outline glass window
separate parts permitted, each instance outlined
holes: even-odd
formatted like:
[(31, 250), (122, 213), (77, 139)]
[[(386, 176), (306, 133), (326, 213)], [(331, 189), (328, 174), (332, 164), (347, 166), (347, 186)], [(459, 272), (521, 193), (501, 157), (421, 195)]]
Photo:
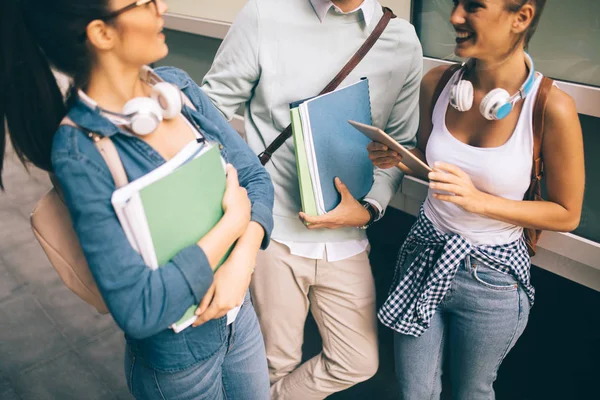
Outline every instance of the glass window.
[(600, 158), (595, 154), (600, 148), (600, 118), (595, 118), (590, 116), (580, 115), (580, 120), (582, 125), (584, 142), (586, 177), (586, 185), (583, 209), (580, 225), (574, 233), (593, 241), (600, 243), (600, 185), (595, 183), (600, 182)]
[[(530, 44), (530, 52), (536, 63), (536, 69), (553, 78), (590, 85), (600, 86), (600, 0), (569, 0), (567, 1), (547, 1), (543, 14), (536, 32)], [(413, 0), (413, 21), (420, 37), (425, 56), (451, 60), (455, 59), (453, 52), (455, 41), (454, 31), (448, 20), (453, 6), (452, 0)]]

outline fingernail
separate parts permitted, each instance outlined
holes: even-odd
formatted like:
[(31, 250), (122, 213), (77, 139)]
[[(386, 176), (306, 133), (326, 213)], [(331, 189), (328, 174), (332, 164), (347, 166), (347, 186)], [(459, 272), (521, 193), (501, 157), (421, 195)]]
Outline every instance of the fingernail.
[(428, 175), (429, 180), (430, 179), (434, 179), (435, 178), (435, 174), (432, 172), (431, 171)]
[(435, 168), (436, 167), (440, 167), (441, 166), (441, 162), (437, 161), (434, 163)]

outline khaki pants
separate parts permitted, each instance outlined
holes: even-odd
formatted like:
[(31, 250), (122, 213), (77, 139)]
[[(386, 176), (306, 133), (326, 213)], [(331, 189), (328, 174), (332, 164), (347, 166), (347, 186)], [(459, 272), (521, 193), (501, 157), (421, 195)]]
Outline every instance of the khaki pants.
[[(268, 250), (259, 253), (251, 286), (254, 304), (264, 337), (271, 383), (271, 395), (273, 399), (320, 399), (368, 379), (376, 373), (378, 366), (377, 326), (375, 312), (375, 288), (367, 252), (362, 253), (348, 259), (336, 262), (309, 259), (292, 255), (285, 245), (272, 241)], [(318, 326), (324, 348), (320, 354), (301, 365), (304, 326), (309, 308)]]

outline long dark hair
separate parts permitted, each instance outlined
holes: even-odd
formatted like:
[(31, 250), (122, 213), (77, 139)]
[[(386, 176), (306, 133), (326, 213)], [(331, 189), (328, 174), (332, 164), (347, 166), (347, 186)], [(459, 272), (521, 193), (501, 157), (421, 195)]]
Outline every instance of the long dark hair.
[(535, 13), (529, 26), (524, 33), (524, 45), (527, 50), (530, 41), (536, 30), (544, 8), (547, 0), (506, 0), (506, 5), (508, 10), (512, 12), (516, 12), (520, 10), (523, 6), (527, 4), (531, 4), (535, 9)]
[(93, 59), (93, 54), (86, 39), (86, 28), (90, 21), (108, 14), (108, 0), (4, 0), (0, 12), (0, 117), (6, 124), (0, 122), (0, 188), (4, 189), (2, 179), (2, 172), (6, 143), (6, 127), (15, 152), (26, 167), (28, 161), (47, 171), (52, 171), (50, 156), (53, 137), (66, 111), (62, 95), (56, 82), (51, 66), (73, 78), (75, 85), (85, 88)]

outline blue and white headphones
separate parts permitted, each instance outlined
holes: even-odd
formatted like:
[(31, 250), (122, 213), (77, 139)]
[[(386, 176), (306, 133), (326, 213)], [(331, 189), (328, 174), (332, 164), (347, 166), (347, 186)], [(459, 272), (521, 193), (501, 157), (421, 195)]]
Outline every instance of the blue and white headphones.
[[(520, 100), (524, 100), (531, 91), (534, 85), (535, 79), (535, 73), (533, 59), (525, 52), (525, 59), (529, 70), (529, 74), (526, 80), (517, 93), (511, 96), (505, 89), (499, 88), (494, 89), (487, 94), (483, 99), (479, 108), (480, 113), (488, 120), (499, 120), (506, 117)], [(470, 110), (473, 103), (473, 87), (471, 82), (463, 79), (464, 74), (472, 62), (468, 60), (462, 65), (461, 70), (457, 83), (452, 86), (450, 90), (450, 103), (457, 111), (464, 112)]]
[(114, 112), (102, 109), (95, 101), (85, 94), (82, 90), (78, 90), (78, 95), (83, 102), (116, 125), (125, 126), (137, 135), (146, 135), (155, 131), (158, 127), (163, 119), (170, 119), (174, 118), (181, 112), (183, 105), (186, 101), (183, 94), (176, 85), (163, 81), (149, 66), (144, 66), (140, 71), (140, 79), (152, 87), (151, 97), (139, 97), (131, 99), (125, 104), (121, 113)]

